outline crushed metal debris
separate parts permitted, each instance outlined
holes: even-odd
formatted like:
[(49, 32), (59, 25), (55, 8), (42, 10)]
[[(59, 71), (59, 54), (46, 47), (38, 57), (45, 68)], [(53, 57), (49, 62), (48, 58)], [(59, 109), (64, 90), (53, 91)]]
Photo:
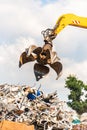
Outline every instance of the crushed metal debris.
[[(76, 112), (68, 107), (65, 101), (62, 101), (58, 98), (57, 91), (54, 92), (46, 95), (42, 91), (41, 92), (39, 87), (39, 89), (28, 87), (30, 86), (20, 86), (4, 84), (5, 85), (0, 85), (0, 121), (6, 120), (20, 123), (24, 123), (28, 125), (34, 125), (35, 129), (36, 130), (75, 130), (75, 126), (76, 127), (76, 130), (78, 130), (77, 127), (79, 127), (83, 125), (81, 124), (73, 124), (72, 121), (76, 118), (78, 118), (78, 116)], [(87, 130), (87, 124), (85, 124), (84, 130)]]

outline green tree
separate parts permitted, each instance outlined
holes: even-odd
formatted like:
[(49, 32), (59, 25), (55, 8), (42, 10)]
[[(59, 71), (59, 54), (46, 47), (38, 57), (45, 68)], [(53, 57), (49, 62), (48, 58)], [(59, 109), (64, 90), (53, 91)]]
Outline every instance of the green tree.
[(82, 90), (85, 89), (83, 90), (87, 91), (87, 85), (84, 84), (83, 81), (77, 79), (75, 76), (69, 75), (66, 80), (65, 83), (65, 87), (69, 89), (70, 91), (70, 95), (68, 95), (69, 102), (68, 100), (67, 104), (73, 109), (76, 110), (78, 114), (83, 114), (81, 113), (87, 112), (87, 95), (85, 96), (86, 100), (84, 101), (81, 100), (81, 96), (83, 95)]

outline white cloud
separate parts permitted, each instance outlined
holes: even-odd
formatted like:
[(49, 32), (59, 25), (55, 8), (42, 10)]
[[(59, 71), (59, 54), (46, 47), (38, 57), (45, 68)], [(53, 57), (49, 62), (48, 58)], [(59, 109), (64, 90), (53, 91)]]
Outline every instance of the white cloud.
[[(20, 71), (18, 66), (19, 62), (19, 58), (21, 54), (25, 49), (26, 48), (30, 46), (28, 45), (32, 44), (30, 43), (35, 44), (35, 41), (32, 39), (31, 38), (27, 39), (23, 38), (19, 38), (19, 39), (15, 41), (16, 42), (12, 44), (8, 44), (0, 45), (0, 54), (1, 52), (0, 59), (0, 73), (1, 71), (0, 79), (0, 83), (6, 82), (9, 83), (20, 83), (22, 79), (21, 80), (21, 76), (23, 79), (23, 75), (20, 68)], [(25, 74), (27, 70), (26, 69), (29, 69), (25, 67), (25, 72), (23, 70), (23, 74), (24, 72)], [(28, 76), (26, 75), (25, 75), (26, 77)], [(18, 80), (19, 78), (19, 82)], [(26, 79), (25, 80), (26, 82)]]
[(86, 60), (82, 62), (77, 62), (70, 59), (63, 59), (64, 61), (63, 60), (65, 67), (64, 65), (64, 69), (63, 76), (66, 77), (70, 75), (68, 74), (76, 75), (76, 77), (77, 77), (81, 80), (85, 82), (87, 82), (87, 70), (86, 72), (87, 68), (87, 60)]
[[(8, 82), (9, 83), (32, 84), (36, 83), (33, 71), (33, 63), (28, 64), (24, 65), (20, 70), (18, 67), (18, 63), (19, 57), (22, 51), (31, 44), (36, 44), (42, 46), (43, 44), (43, 38), (41, 34), (41, 31), (47, 28), (53, 28), (56, 22), (56, 21), (60, 15), (67, 13), (74, 13), (77, 15), (87, 17), (87, 0), (78, 0), (80, 1), (72, 0), (57, 0), (54, 2), (43, 3), (41, 0), (34, 1), (36, 0), (27, 1), (29, 0), (4, 0), (2, 1), (0, 0), (0, 83), (4, 83)], [(63, 92), (63, 87), (65, 82), (65, 78), (70, 74), (72, 73), (77, 75), (78, 77), (86, 82), (87, 72), (86, 73), (87, 67), (86, 53), (87, 47), (87, 43), (86, 45), (87, 37), (87, 29), (77, 28), (68, 26), (61, 32), (60, 33), (53, 42), (55, 46), (54, 47), (58, 54), (61, 59), (61, 61), (63, 64), (63, 74), (58, 81), (54, 80), (56, 79), (56, 73), (52, 70), (50, 70), (50, 73), (48, 77), (41, 80), (37, 85), (41, 83), (45, 91), (49, 91), (53, 90), (58, 89), (58, 91)]]

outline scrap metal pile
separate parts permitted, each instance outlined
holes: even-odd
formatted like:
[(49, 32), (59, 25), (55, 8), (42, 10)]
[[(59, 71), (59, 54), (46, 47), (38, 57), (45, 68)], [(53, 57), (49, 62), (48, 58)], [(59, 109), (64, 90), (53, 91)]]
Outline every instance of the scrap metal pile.
[(35, 130), (59, 130), (57, 129), (65, 130), (63, 129), (71, 130), (72, 128), (72, 124), (73, 116), (77, 116), (75, 111), (72, 110), (68, 108), (65, 102), (59, 100), (58, 96), (56, 91), (52, 93), (46, 95), (41, 91), (38, 89), (37, 91), (35, 88), (31, 88), (26, 86), (18, 86), (10, 85), (4, 84), (6, 85), (0, 85), (0, 121), (7, 120), (16, 122), (20, 122), (24, 123), (28, 125), (33, 125), (35, 126)]

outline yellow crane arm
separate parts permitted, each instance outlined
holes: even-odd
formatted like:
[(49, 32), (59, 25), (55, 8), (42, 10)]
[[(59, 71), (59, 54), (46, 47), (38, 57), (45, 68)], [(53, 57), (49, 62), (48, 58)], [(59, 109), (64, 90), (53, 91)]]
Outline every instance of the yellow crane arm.
[(72, 14), (65, 14), (60, 17), (59, 18), (56, 23), (56, 24), (53, 29), (54, 31), (55, 36), (56, 35), (61, 31), (68, 25), (79, 27), (83, 28), (87, 28), (87, 17), (82, 17)]

